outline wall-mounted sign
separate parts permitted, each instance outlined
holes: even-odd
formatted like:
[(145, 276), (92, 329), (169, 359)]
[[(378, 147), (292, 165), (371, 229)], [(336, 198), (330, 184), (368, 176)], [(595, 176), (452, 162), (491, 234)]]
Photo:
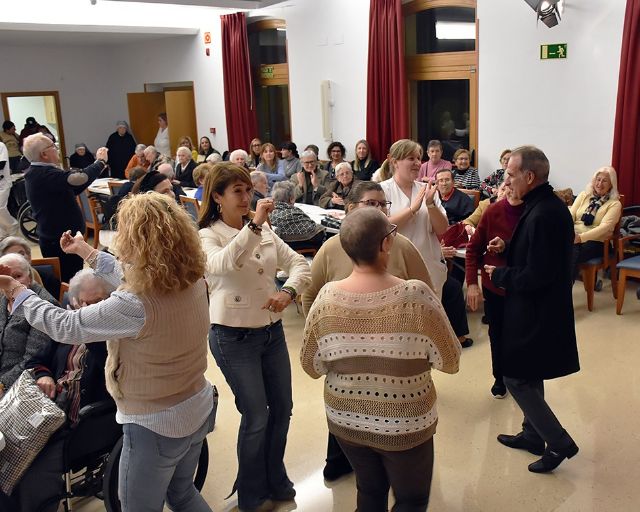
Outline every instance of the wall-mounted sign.
[(567, 58), (567, 46), (566, 42), (561, 44), (551, 44), (541, 45), (540, 50), (540, 59), (544, 60), (551, 59), (563, 59)]
[(274, 77), (274, 67), (271, 65), (261, 65), (260, 70), (260, 74), (261, 78), (266, 79), (270, 79)]
[(204, 35), (204, 44), (211, 44), (212, 40), (211, 37), (211, 33), (209, 32), (205, 32)]

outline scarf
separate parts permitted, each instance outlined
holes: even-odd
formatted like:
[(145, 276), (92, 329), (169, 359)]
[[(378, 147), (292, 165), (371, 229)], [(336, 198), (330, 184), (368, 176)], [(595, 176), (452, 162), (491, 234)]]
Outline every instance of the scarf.
[[(596, 214), (598, 209), (610, 199), (610, 194), (606, 194), (602, 196), (598, 196), (594, 195), (589, 199), (589, 204), (582, 218), (586, 225), (591, 225)], [(585, 216), (591, 216), (591, 222), (588, 224), (585, 220)]]
[(67, 412), (68, 417), (72, 424), (77, 423), (80, 406), (81, 394), (80, 381), (84, 372), (87, 349), (84, 343), (79, 345), (74, 345), (67, 358), (66, 371), (57, 381), (57, 397), (56, 401), (61, 408)]

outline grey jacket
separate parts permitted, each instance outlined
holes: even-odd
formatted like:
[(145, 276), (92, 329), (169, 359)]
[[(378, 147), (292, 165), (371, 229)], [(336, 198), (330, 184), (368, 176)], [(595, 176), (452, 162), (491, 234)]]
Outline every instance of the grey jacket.
[[(0, 298), (0, 382), (8, 389), (17, 379), (25, 368), (25, 363), (30, 359), (51, 340), (47, 335), (30, 326), (21, 311), (11, 314), (7, 310), (8, 299), (2, 294)], [(39, 297), (57, 305), (56, 301), (43, 287), (33, 282), (30, 287)]]

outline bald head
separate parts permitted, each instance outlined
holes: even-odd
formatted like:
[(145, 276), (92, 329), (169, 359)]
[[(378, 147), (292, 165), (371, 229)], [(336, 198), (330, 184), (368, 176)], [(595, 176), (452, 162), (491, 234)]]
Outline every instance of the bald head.
[(391, 228), (388, 218), (379, 210), (373, 207), (363, 207), (352, 211), (342, 222), (340, 230), (340, 241), (344, 250), (355, 264), (375, 264), (382, 250), (382, 241), (389, 232)]
[(168, 163), (164, 163), (160, 165), (159, 165), (157, 169), (157, 171), (164, 175), (165, 176), (170, 179), (173, 179), (174, 175), (174, 171), (172, 165)]

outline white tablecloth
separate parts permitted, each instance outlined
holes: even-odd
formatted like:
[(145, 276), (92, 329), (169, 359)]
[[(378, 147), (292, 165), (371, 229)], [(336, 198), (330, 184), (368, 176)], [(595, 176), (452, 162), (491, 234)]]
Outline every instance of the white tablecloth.
[[(327, 216), (327, 215), (334, 216), (340, 219), (344, 217), (345, 213), (343, 210), (333, 209), (325, 209), (318, 206), (301, 203), (295, 203), (295, 205), (310, 217), (316, 224), (321, 225), (321, 220)], [(334, 228), (326, 227), (326, 232), (336, 234), (340, 231)]]
[[(95, 180), (88, 188), (89, 192), (97, 194), (106, 195), (111, 195), (110, 190), (108, 184), (109, 181), (113, 181), (121, 183), (125, 183), (129, 180), (119, 180), (111, 178), (100, 178)], [(193, 198), (197, 189), (193, 188), (183, 187), (183, 189), (188, 197)]]

